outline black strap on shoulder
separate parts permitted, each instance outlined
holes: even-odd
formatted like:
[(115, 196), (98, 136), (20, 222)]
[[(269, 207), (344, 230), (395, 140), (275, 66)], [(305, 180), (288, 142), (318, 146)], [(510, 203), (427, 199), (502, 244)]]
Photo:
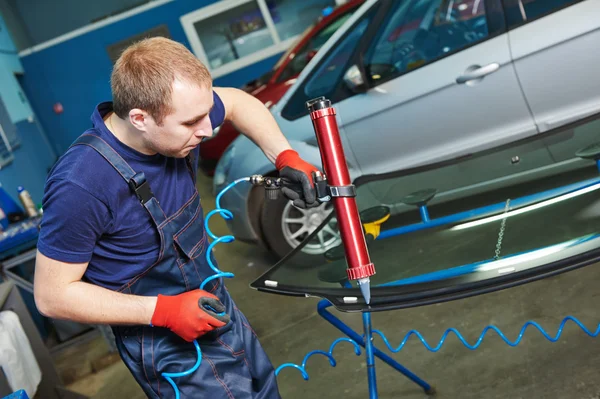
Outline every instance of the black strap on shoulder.
[(130, 179), (128, 183), (130, 187), (142, 204), (145, 204), (153, 198), (154, 196), (149, 184), (146, 180), (144, 172), (138, 172)]
[(94, 149), (114, 167), (127, 183), (143, 205), (152, 199), (154, 195), (146, 178), (143, 172), (135, 172), (130, 166), (108, 143), (98, 136), (90, 134), (84, 134), (77, 139), (71, 146), (82, 145), (86, 145)]

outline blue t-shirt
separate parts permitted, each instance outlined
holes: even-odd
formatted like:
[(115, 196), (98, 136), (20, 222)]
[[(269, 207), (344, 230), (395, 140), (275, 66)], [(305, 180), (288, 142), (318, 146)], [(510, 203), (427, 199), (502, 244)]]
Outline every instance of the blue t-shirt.
[[(44, 211), (38, 243), (38, 250), (49, 258), (68, 263), (90, 262), (83, 279), (110, 289), (117, 289), (153, 264), (158, 257), (160, 238), (152, 219), (119, 173), (95, 150), (88, 146), (79, 145), (70, 148), (59, 160), (47, 178), (43, 202)], [(98, 105), (91, 117), (93, 127), (86, 132), (99, 136), (118, 152), (134, 171), (144, 173), (156, 198), (167, 216), (173, 215), (194, 195), (195, 185), (185, 160), (161, 155), (145, 155), (123, 144), (105, 126), (103, 117), (112, 111), (112, 103), (107, 102)], [(213, 128), (222, 124), (225, 114), (223, 103), (214, 93), (215, 104), (210, 114), (210, 118)], [(194, 170), (197, 170), (198, 148), (194, 150)]]

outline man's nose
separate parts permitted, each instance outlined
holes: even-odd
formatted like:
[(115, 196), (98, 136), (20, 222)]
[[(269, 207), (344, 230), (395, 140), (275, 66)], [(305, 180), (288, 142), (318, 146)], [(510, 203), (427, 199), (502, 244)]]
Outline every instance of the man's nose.
[(211, 137), (213, 134), (213, 130), (210, 121), (207, 122), (209, 123), (204, 123), (195, 131), (195, 135), (200, 138), (205, 137)]
[(199, 129), (195, 131), (195, 136), (199, 138), (210, 137), (212, 137), (213, 133), (212, 130), (203, 129)]

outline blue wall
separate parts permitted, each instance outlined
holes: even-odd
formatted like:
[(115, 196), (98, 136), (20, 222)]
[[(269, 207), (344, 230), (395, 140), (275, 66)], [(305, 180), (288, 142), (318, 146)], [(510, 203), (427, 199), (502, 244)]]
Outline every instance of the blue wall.
[[(48, 135), (58, 154), (62, 154), (74, 140), (90, 126), (90, 116), (94, 108), (98, 103), (111, 100), (110, 86), (109, 82), (112, 64), (106, 51), (107, 46), (165, 23), (173, 39), (182, 43), (190, 48), (179, 19), (183, 15), (213, 3), (213, 0), (176, 0), (131, 17), (94, 30), (72, 39), (22, 57), (21, 58), (26, 73), (22, 81), (25, 90)], [(214, 85), (238, 87), (268, 71), (280, 56), (275, 56), (268, 59), (215, 80)], [(64, 108), (64, 112), (58, 115), (54, 113), (52, 107), (55, 102), (60, 102)]]
[(34, 45), (53, 39), (61, 35), (87, 25), (100, 18), (111, 14), (140, 4), (143, 0), (111, 0), (93, 1), (71, 0), (5, 0), (13, 9), (17, 11), (22, 18)]
[(0, 95), (6, 107), (12, 122), (16, 125), (18, 134), (21, 140), (21, 145), (14, 152), (14, 161), (0, 170), (0, 182), (6, 191), (18, 202), (17, 186), (22, 185), (26, 187), (36, 203), (41, 203), (47, 170), (54, 162), (53, 151), (48, 145), (36, 121), (30, 105), (23, 93), (15, 74), (23, 72), (23, 68), (15, 51), (15, 47), (5, 27), (4, 22), (0, 15)]

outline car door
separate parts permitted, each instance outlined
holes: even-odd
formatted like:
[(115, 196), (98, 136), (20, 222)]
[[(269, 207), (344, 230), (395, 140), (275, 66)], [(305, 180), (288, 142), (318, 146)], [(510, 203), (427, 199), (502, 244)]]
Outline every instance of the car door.
[(394, 3), (363, 56), (363, 66), (370, 89), (365, 93), (353, 96), (337, 105), (345, 133), (362, 172), (366, 174), (397, 170), (461, 156), (535, 134), (537, 130), (519, 86), (511, 57), (508, 39), (499, 15), (502, 11), (497, 1), (459, 0), (409, 0)]
[(510, 30), (508, 34), (518, 77), (534, 118), (541, 132), (549, 131), (600, 112), (600, 80), (598, 76), (598, 67), (600, 63), (600, 52), (597, 47), (600, 42), (600, 0), (505, 0), (506, 12)]

